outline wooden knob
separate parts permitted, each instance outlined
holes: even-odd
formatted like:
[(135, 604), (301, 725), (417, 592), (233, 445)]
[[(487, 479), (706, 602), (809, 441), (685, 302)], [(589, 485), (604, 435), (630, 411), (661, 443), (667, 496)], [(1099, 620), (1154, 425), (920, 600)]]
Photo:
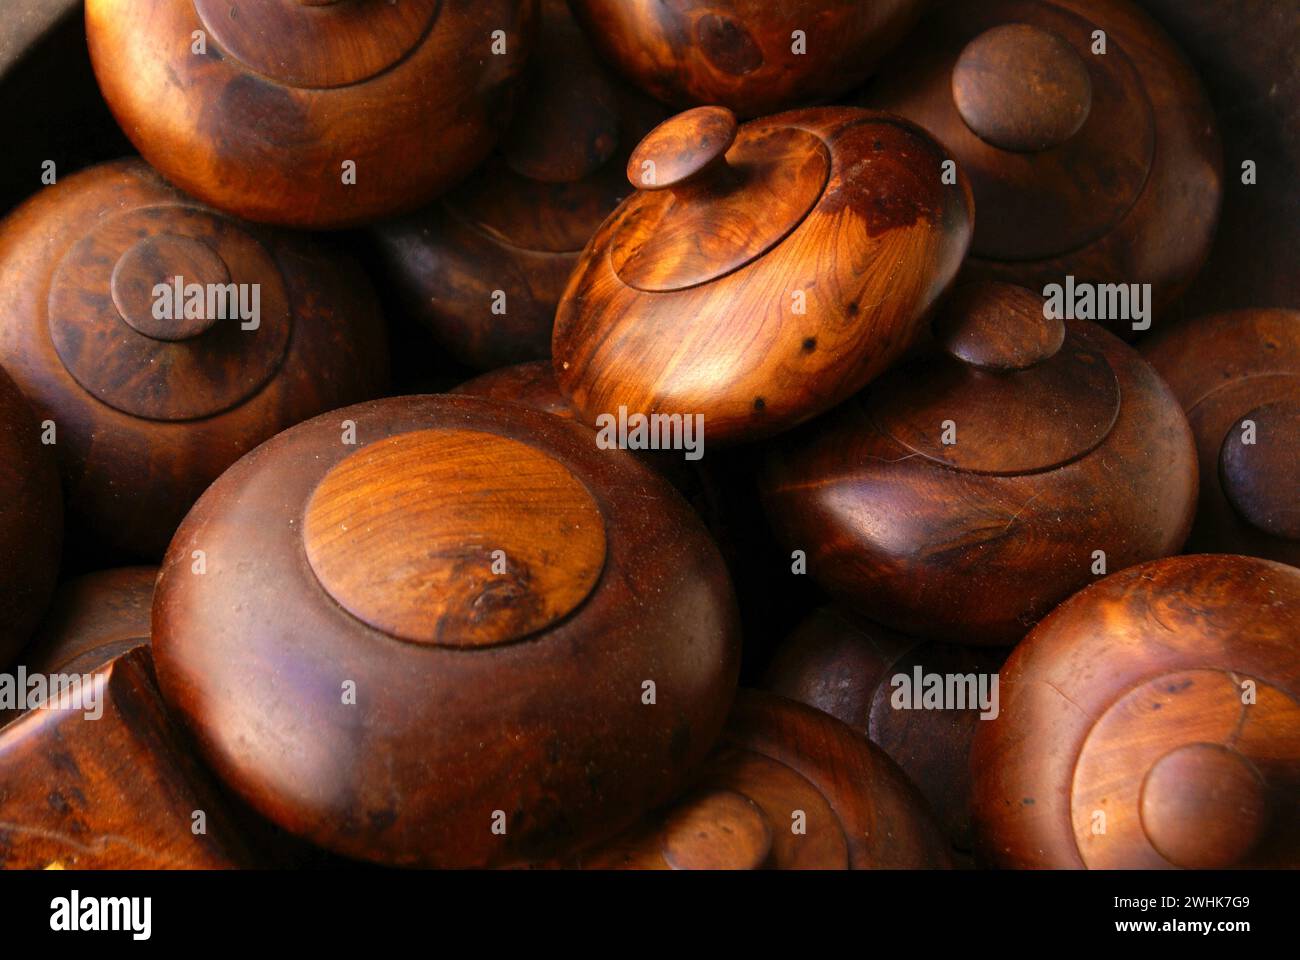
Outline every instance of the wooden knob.
[(1007, 24), (985, 31), (966, 46), (952, 71), (952, 90), (957, 109), (967, 126), (981, 139), (996, 147), (1013, 152), (1040, 152), (1067, 142), (1083, 125), (1091, 110), (1092, 86), (1088, 68), (1074, 48), (1056, 33), (1025, 24)]
[(725, 154), (735, 141), (738, 128), (736, 116), (724, 107), (699, 107), (682, 113), (667, 120), (650, 132), (631, 154), (627, 170), (629, 182), (636, 188), (646, 190), (660, 190), (700, 181), (726, 167)]
[(198, 337), (215, 325), (218, 318), (216, 312), (202, 311), (196, 316), (187, 316), (183, 297), (173, 303), (172, 318), (159, 318), (155, 313), (155, 287), (160, 284), (171, 285), (179, 280), (183, 288), (196, 283), (207, 289), (209, 284), (224, 285), (232, 282), (228, 267), (217, 252), (200, 240), (168, 233), (144, 238), (129, 248), (116, 263), (110, 282), (112, 299), (122, 318), (136, 331), (154, 340), (181, 341)]
[(1225, 494), (1236, 511), (1255, 528), (1269, 534), (1291, 540), (1300, 540), (1300, 507), (1295, 494), (1300, 487), (1300, 460), (1295, 455), (1296, 443), (1300, 438), (1300, 401), (1284, 400), (1258, 407), (1236, 421), (1224, 438), (1220, 451), (1220, 474)]
[(764, 812), (749, 798), (732, 790), (717, 789), (706, 792), (675, 809), (668, 817), (662, 832), (662, 853), (666, 864), (677, 870), (731, 869), (753, 870), (761, 867), (768, 858), (772, 845), (772, 830)]
[(1261, 837), (1267, 824), (1268, 805), (1265, 784), (1251, 762), (1240, 754), (1220, 744), (1196, 743), (1173, 748), (1149, 769), (1142, 788), (1140, 815), (1144, 831), (1155, 849), (1173, 864), (1187, 868), (1223, 868), (1243, 861)]
[(998, 371), (1026, 370), (1056, 355), (1064, 342), (1065, 328), (1063, 320), (1046, 314), (1043, 299), (1025, 287), (999, 282), (985, 282), (963, 287), (954, 294), (935, 330), (936, 337), (947, 352), (963, 362), (979, 368)]

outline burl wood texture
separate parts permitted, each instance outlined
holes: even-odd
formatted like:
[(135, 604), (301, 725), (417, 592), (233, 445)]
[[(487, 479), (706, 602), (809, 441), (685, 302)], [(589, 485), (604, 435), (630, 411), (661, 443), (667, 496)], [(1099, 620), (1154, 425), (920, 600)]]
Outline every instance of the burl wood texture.
[[(966, 182), (941, 183), (946, 151), (910, 123), (851, 108), (824, 108), (789, 113), (744, 124), (726, 157), (673, 189), (640, 189), (597, 231), (558, 308), (552, 355), (561, 388), (589, 422), (624, 405), (630, 412), (703, 414), (710, 442), (748, 440), (780, 432), (846, 399), (897, 360), (917, 336), (924, 316), (956, 274), (970, 237), (972, 210)], [(786, 205), (791, 189), (805, 197), (820, 168), (827, 179), (803, 218), (791, 224)], [(671, 121), (693, 126), (699, 115), (688, 113)], [(642, 247), (653, 249), (656, 256), (637, 256)]]
[[(748, 118), (829, 99), (860, 84), (914, 23), (924, 4), (918, 0), (883, 0), (866, 4), (855, 0), (681, 0), (669, 4), (655, 0), (571, 0), (572, 9), (601, 53), (635, 83), (664, 102), (680, 107), (719, 103)], [(806, 45), (799, 50), (795, 31), (801, 31)]]
[[(1172, 303), (1189, 284), (1207, 256), (1218, 217), (1222, 188), (1222, 151), (1212, 111), (1198, 79), (1159, 27), (1125, 0), (998, 0), (988, 3), (937, 0), (912, 35), (887, 62), (862, 99), (866, 105), (899, 113), (923, 125), (952, 151), (971, 180), (979, 216), (965, 273), (969, 277), (1009, 280), (1038, 289), (1071, 275), (1085, 282), (1151, 283), (1157, 311)], [(1106, 31), (1106, 54), (1092, 53), (1094, 30)], [(1111, 329), (1132, 336), (1128, 318), (1116, 318)]]
[[(258, 862), (208, 776), (168, 722), (146, 650), (138, 648), (115, 660), (94, 677), (104, 715), (89, 720), (81, 710), (42, 708), (29, 713), (0, 730), (0, 869), (209, 869), (256, 866)], [(194, 833), (194, 812), (204, 812), (206, 833)]]
[(58, 572), (63, 530), (63, 505), (53, 451), (41, 442), (41, 428), (31, 406), (9, 375), (0, 366), (0, 668), (7, 666), (28, 640), (49, 603)]
[[(1098, 551), (1104, 551), (1106, 572), (1179, 551), (1191, 527), (1197, 492), (1195, 449), (1186, 418), (1166, 386), (1137, 352), (1095, 324), (1067, 320), (1060, 350), (1035, 366), (1009, 371), (996, 369), (1025, 348), (1005, 341), (993, 367), (974, 365), (939, 350), (900, 369), (822, 420), (773, 446), (763, 482), (767, 513), (786, 548), (806, 550), (809, 573), (830, 592), (866, 617), (911, 635), (976, 644), (1010, 644), (1065, 597), (1091, 582)], [(1023, 311), (1024, 291), (999, 286), (1008, 325)], [(966, 310), (972, 301), (964, 290), (953, 306)], [(1035, 343), (1040, 333), (1033, 325), (1025, 335)]]
[[(512, 88), (522, 72), (529, 48), (536, 10), (534, 0), (478, 0), (472, 4), (439, 0), (353, 0), (325, 5), (244, 0), (91, 0), (86, 5), (87, 37), (98, 82), (118, 121), (147, 160), (186, 192), (246, 219), (313, 228), (346, 227), (412, 209), (458, 182), (486, 157), (508, 121)], [(206, 53), (193, 53), (195, 30), (205, 33)], [(504, 31), (505, 53), (493, 53), (494, 31)], [(355, 183), (344, 182), (344, 163), (355, 162)]]
[[(736, 682), (739, 639), (734, 597), (718, 552), (687, 505), (663, 480), (622, 452), (597, 450), (590, 429), (546, 414), (472, 397), (440, 396), (383, 400), (335, 411), (280, 434), (240, 461), (209, 489), (181, 527), (163, 565), (155, 599), (153, 644), (163, 690), (220, 776), (255, 808), (285, 829), (337, 853), (391, 864), (448, 867), (504, 865), (545, 859), (616, 832), (677, 793), (711, 747), (726, 717)], [(518, 639), (521, 616), (564, 591), (547, 584), (555, 568), (572, 571), (589, 561), (592, 532), (575, 530), (511, 548), (554, 503), (550, 491), (508, 468), (473, 479), (446, 478), (385, 505), (366, 501), (383, 473), (406, 474), (405, 469), (381, 462), (355, 488), (357, 538), (380, 535), (363, 524), (374, 509), (393, 513), (383, 527), (398, 554), (437, 530), (430, 504), (456, 496), (484, 520), (484, 530), (399, 565), (370, 565), (379, 545), (367, 545), (345, 580), (318, 578), (308, 557), (318, 522), (312, 498), (390, 444), (433, 443), (441, 432), (447, 442), (429, 456), (467, 465), (475, 449), (453, 450), (466, 433), (481, 434), (482, 451), (525, 448), (571, 476), (559, 482), (570, 498), (579, 483), (598, 511), (605, 545), (604, 565), (590, 593), (562, 619)], [(402, 640), (367, 625), (340, 604), (363, 590), (369, 604), (406, 593), (408, 606), (436, 613), (454, 603), (460, 612), (443, 636)], [(407, 587), (451, 564), (478, 586), (477, 597), (447, 590), (433, 580), (423, 596)], [(335, 492), (330, 510), (342, 538), (351, 525)], [(207, 574), (192, 574), (190, 555), (206, 550)], [(342, 420), (356, 423), (356, 446), (342, 443)], [(491, 573), (496, 549), (504, 550), (505, 574)], [(654, 682), (655, 704), (642, 703), (645, 682)], [(412, 519), (409, 533), (395, 522), (401, 509)], [(497, 810), (504, 813), (504, 834), (491, 830)], [(355, 703), (344, 702), (347, 681), (355, 683)], [(499, 497), (501, 516), (484, 506)]]
[[(1187, 413), (1196, 440), (1200, 470), (1200, 495), (1196, 520), (1187, 545), (1196, 551), (1242, 553), (1300, 566), (1300, 354), (1300, 312), (1257, 309), (1215, 314), (1169, 329), (1141, 345), (1145, 356), (1165, 379)], [(1247, 444), (1246, 420), (1253, 422), (1253, 444)]]
[[(177, 525), (202, 490), (243, 453), (287, 426), (334, 407), (377, 395), (387, 382), (387, 345), (372, 289), (354, 263), (297, 235), (256, 228), (228, 218), (178, 193), (140, 161), (119, 161), (68, 176), (28, 201), (0, 224), (0, 283), (9, 298), (0, 325), (0, 358), (43, 419), (53, 420), (68, 509), (82, 532), (132, 556), (159, 558)], [(238, 317), (219, 321), (186, 340), (183, 320), (168, 332), (154, 329), (152, 285), (173, 282), (178, 271), (189, 270), (185, 283), (260, 284), (260, 327), (247, 331)]]
[(1295, 642), (1300, 633), (1300, 570), (1269, 561), (1229, 555), (1192, 555), (1148, 563), (1120, 572), (1077, 594), (1046, 619), (1014, 650), (1002, 674), (1002, 712), (998, 719), (979, 726), (972, 752), (974, 817), (983, 857), (996, 866), (1030, 868), (1296, 867), (1300, 862), (1300, 668)]
[(580, 253), (600, 224), (632, 190), (622, 173), (629, 153), (639, 140), (667, 114), (661, 106), (613, 78), (595, 56), (561, 0), (545, 0), (535, 52), (519, 92), (519, 106), (499, 150), (462, 186), (417, 213), (376, 226), (371, 234), (381, 263), (403, 309), (433, 333), (436, 343), (462, 365), (483, 370), (548, 357), (555, 310)]
[(970, 814), (970, 743), (981, 722), (979, 705), (972, 703), (964, 709), (898, 709), (891, 699), (900, 688), (891, 681), (900, 674), (913, 681), (916, 667), (925, 674), (990, 676), (997, 673), (1006, 655), (1002, 649), (976, 649), (907, 637), (826, 606), (811, 613), (776, 651), (763, 682), (764, 689), (826, 712), (868, 737), (891, 757), (922, 793), (954, 847), (964, 855), (972, 849)]
[(690, 791), (628, 833), (577, 858), (576, 864), (589, 869), (895, 869), (940, 868), (950, 866), (946, 845), (920, 795), (894, 763), (869, 741), (827, 714), (772, 694), (741, 690), (720, 741)]

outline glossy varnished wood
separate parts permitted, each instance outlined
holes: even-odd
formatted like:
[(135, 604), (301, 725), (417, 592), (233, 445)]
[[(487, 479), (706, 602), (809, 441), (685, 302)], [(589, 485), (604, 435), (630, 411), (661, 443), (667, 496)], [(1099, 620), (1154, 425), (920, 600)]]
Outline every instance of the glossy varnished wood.
[[(487, 866), (541, 860), (615, 832), (677, 793), (712, 745), (730, 707), (738, 661), (737, 613), (724, 566), (698, 519), (668, 484), (623, 451), (598, 449), (589, 428), (542, 413), (472, 397), (437, 396), (384, 400), (336, 411), (281, 433), (235, 465), (208, 490), (178, 533), (161, 571), (155, 602), (153, 643), (163, 690), (220, 776), (256, 809), (294, 834), (349, 856), (402, 865)], [(405, 639), (388, 632), (394, 614), (420, 632)], [(601, 537), (605, 561), (585, 598), (578, 595), (589, 581)], [(412, 443), (423, 452), (409, 464), (388, 455)], [(207, 574), (194, 575), (190, 555), (201, 548), (208, 556)], [(592, 503), (601, 529), (557, 529), (556, 525), (589, 522)], [(344, 419), (356, 424), (356, 445), (343, 443)]]
[(688, 792), (625, 835), (577, 857), (576, 864), (592, 869), (850, 869), (932, 868), (949, 866), (945, 844), (923, 799), (894, 763), (869, 741), (829, 715), (775, 695), (742, 690), (717, 748)]
[[(923, 4), (915, 0), (862, 3), (855, 0), (788, 0), (779, 4), (763, 0), (680, 0), (671, 4), (649, 0), (571, 0), (574, 11), (606, 58), (655, 97), (678, 107), (718, 103), (748, 118), (830, 98), (859, 84), (914, 23)], [(798, 32), (805, 44), (800, 49)]]
[(1265, 560), (1228, 555), (1191, 555), (1147, 563), (1113, 575), (1074, 596), (1038, 626), (1012, 654), (1003, 672), (1001, 715), (978, 729), (972, 752), (973, 810), (982, 853), (987, 862), (1003, 867), (1100, 868), (1295, 867), (1300, 861), (1300, 665), (1294, 642), (1300, 631), (1300, 570)]
[(29, 670), (47, 673), (62, 672), (84, 673), (96, 670), (135, 648), (149, 645), (152, 599), (157, 570), (153, 567), (127, 567), (87, 574), (65, 582), (57, 590), (48, 616), (43, 622), (24, 661)]
[[(598, 230), (573, 276), (557, 313), (552, 355), (561, 388), (588, 421), (625, 406), (631, 412), (703, 415), (711, 442), (752, 439), (784, 430), (840, 402), (897, 361), (918, 334), (924, 316), (954, 276), (969, 240), (972, 212), (966, 183), (943, 184), (944, 150), (912, 125), (888, 116), (846, 108), (825, 108), (788, 113), (742, 125), (730, 152), (675, 188), (639, 190)], [(700, 115), (689, 113), (670, 122), (692, 126)], [(812, 202), (805, 217), (797, 220), (791, 210)]]
[(529, 362), (501, 368), (481, 375), (461, 384), (450, 392), (478, 396), (504, 402), (515, 403), (570, 420), (577, 419), (578, 413), (560, 390), (551, 364), (549, 360)]
[[(536, 14), (534, 0), (480, 0), (472, 4), (434, 0), (351, 0), (328, 4), (210, 0), (93, 0), (86, 4), (87, 37), (96, 75), (108, 104), (145, 159), (188, 193), (247, 219), (314, 228), (352, 225), (415, 207), (453, 185), (484, 159), (506, 126), (512, 91), (527, 57)], [(205, 38), (206, 52), (193, 53), (196, 31)], [(344, 163), (355, 163), (355, 182), (345, 181)]]
[[(979, 215), (965, 274), (971, 279), (1004, 279), (1038, 289), (1071, 275), (1086, 283), (1151, 283), (1156, 311), (1168, 306), (1191, 281), (1207, 256), (1217, 220), (1222, 189), (1222, 153), (1213, 114), (1197, 78), (1158, 26), (1126, 0), (1003, 0), (975, 5), (958, 0), (937, 0), (910, 38), (891, 57), (862, 100), (867, 105), (896, 112), (921, 124), (950, 148), (971, 180)], [(1129, 317), (1115, 317), (1109, 325), (1116, 332), (1132, 336)], [(1106, 53), (1093, 53), (1097, 29), (1105, 32)]]
[(581, 251), (600, 224), (632, 190), (621, 173), (631, 150), (666, 114), (663, 107), (614, 78), (596, 58), (562, 0), (544, 0), (537, 46), (520, 89), (518, 108), (499, 150), (463, 185), (425, 209), (376, 226), (371, 233), (380, 264), (402, 308), (433, 334), (436, 344), (464, 366), (484, 370), (550, 356), (550, 339), (556, 305)]
[(956, 850), (965, 855), (972, 849), (969, 762), (971, 741), (981, 722), (982, 707), (972, 702), (960, 709), (953, 704), (943, 704), (941, 709), (899, 708), (894, 701), (902, 687), (893, 680), (901, 675), (911, 684), (918, 668), (925, 674), (984, 677), (986, 683), (999, 669), (1006, 653), (999, 649), (977, 649), (907, 637), (827, 606), (816, 610), (797, 627), (775, 653), (762, 685), (767, 690), (826, 712), (859, 731), (888, 754), (920, 789)]
[(937, 323), (946, 344), (970, 358), (967, 337), (988, 326), (979, 313), (1006, 302), (1005, 324), (1029, 324), (1019, 343), (1008, 333), (978, 354), (998, 359), (991, 369), (938, 349), (886, 377), (827, 417), (773, 445), (763, 483), (767, 511), (782, 543), (807, 552), (809, 574), (861, 614), (911, 635), (995, 645), (1013, 643), (1054, 605), (1095, 578), (1094, 568), (1108, 572), (1180, 550), (1192, 523), (1197, 489), (1195, 450), (1186, 418), (1165, 384), (1134, 350), (1093, 323), (1067, 320), (1059, 351), (1024, 369), (998, 370), (1009, 357), (1024, 356), (1025, 343), (1041, 344), (1040, 321), (1024, 310), (1025, 291), (1002, 285), (973, 295), (961, 290), (950, 306), (971, 320), (970, 328), (948, 315)]
[(1188, 547), (1200, 551), (1248, 554), (1300, 565), (1300, 423), (1300, 312), (1285, 310), (1250, 309), (1206, 316), (1166, 331), (1142, 345), (1144, 355), (1163, 376), (1186, 411), (1196, 439), (1200, 472), (1200, 500)]
[(46, 609), (57, 577), (63, 530), (63, 507), (53, 450), (41, 441), (42, 428), (28, 400), (0, 365), (0, 669), (7, 666), (25, 644)]
[[(442, 429), (409, 433), (371, 444), (330, 471), (312, 494), (304, 515), (303, 540), (309, 564), (327, 591), (354, 615), (376, 629), (403, 639), (452, 647), (489, 645), (521, 639), (568, 615), (585, 600), (601, 574), (606, 558), (605, 520), (586, 488), (566, 467), (529, 445), (479, 431)], [(481, 562), (484, 543), (490, 543), (508, 559), (501, 574)]]
[[(376, 395), (387, 382), (387, 343), (371, 287), (353, 262), (304, 238), (237, 222), (180, 194), (140, 161), (119, 161), (65, 177), (27, 202), (0, 224), (0, 280), (10, 300), (0, 324), (0, 358), (43, 418), (53, 420), (70, 515), (76, 518), (78, 531), (137, 557), (159, 558), (177, 524), (201, 491), (240, 455), (286, 426), (333, 407)], [(185, 284), (232, 282), (260, 292), (259, 327), (247, 330), (237, 317), (206, 323), (157, 321), (153, 316), (153, 285), (171, 283), (185, 269)]]
[[(102, 715), (92, 720), (76, 709), (37, 709), (0, 729), (0, 867), (11, 869), (206, 869), (256, 866), (260, 861), (245, 842), (244, 832), (189, 749), (169, 723), (146, 650), (138, 648), (112, 661), (94, 677)], [(194, 813), (202, 812), (202, 832), (196, 832)]]

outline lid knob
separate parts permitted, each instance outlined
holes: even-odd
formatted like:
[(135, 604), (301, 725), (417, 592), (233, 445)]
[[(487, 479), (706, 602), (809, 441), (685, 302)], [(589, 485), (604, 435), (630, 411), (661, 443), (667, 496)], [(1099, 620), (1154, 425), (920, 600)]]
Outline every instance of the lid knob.
[[(111, 278), (111, 293), (114, 304), (124, 321), (139, 333), (154, 340), (179, 341), (196, 338), (212, 328), (218, 319), (217, 313), (207, 309), (207, 296), (197, 315), (189, 316), (183, 290), (196, 283), (206, 291), (210, 285), (228, 285), (231, 279), (227, 265), (218, 253), (201, 240), (172, 234), (160, 234), (142, 239), (126, 250), (115, 266)], [(170, 300), (169, 309), (159, 311), (156, 290), (161, 285), (167, 287), (163, 295)], [(178, 298), (173, 291), (178, 281), (183, 294)]]
[(691, 109), (666, 120), (648, 134), (631, 154), (627, 169), (629, 183), (641, 190), (660, 190), (703, 181), (727, 170), (725, 154), (735, 141), (738, 129), (736, 116), (724, 107), (707, 106)]
[(1238, 513), (1255, 528), (1271, 535), (1290, 540), (1300, 540), (1300, 507), (1296, 501), (1296, 492), (1300, 487), (1300, 460), (1294, 453), (1300, 438), (1300, 400), (1283, 400), (1258, 407), (1237, 420), (1225, 436), (1220, 449), (1220, 475), (1226, 496)]
[(1046, 314), (1042, 298), (1026, 288), (1002, 282), (983, 282), (964, 286), (954, 293), (934, 329), (936, 339), (949, 354), (967, 364), (983, 369), (1005, 372), (1029, 369), (1056, 355), (1064, 342), (1065, 328), (1062, 319)]
[(1092, 84), (1087, 64), (1067, 41), (1055, 33), (1026, 24), (1005, 24), (982, 33), (965, 47), (952, 72), (952, 91), (957, 110), (968, 127), (984, 141), (1005, 151), (1036, 152), (1052, 149), (1070, 139), (1087, 120), (1092, 104)]
[(700, 795), (673, 811), (664, 825), (661, 837), (661, 849), (666, 862), (676, 870), (758, 869), (767, 860), (772, 844), (771, 829), (764, 814), (749, 798), (732, 790), (716, 789)]
[(1264, 833), (1269, 815), (1264, 783), (1248, 759), (1219, 744), (1195, 743), (1175, 748), (1158, 760), (1148, 772), (1142, 786), (1140, 812), (1143, 828), (1155, 849), (1171, 862), (1186, 869), (1225, 867), (1242, 862)]

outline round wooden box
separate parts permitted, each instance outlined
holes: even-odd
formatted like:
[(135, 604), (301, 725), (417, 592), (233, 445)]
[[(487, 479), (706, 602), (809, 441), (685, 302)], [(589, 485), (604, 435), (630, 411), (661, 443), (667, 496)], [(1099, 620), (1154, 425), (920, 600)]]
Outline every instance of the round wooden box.
[(602, 222), (632, 190), (623, 173), (631, 148), (666, 115), (662, 107), (613, 79), (597, 61), (562, 0), (545, 0), (539, 37), (514, 120), (499, 150), (466, 184), (415, 214), (377, 226), (373, 232), (381, 263), (406, 313), (431, 330), (438, 345), (460, 364), (483, 370), (549, 357), (554, 314), (563, 290), (584, 246)]
[(157, 568), (144, 566), (111, 569), (84, 575), (65, 582), (56, 591), (49, 615), (43, 623), (25, 660), (29, 672), (86, 674), (94, 672), (119, 656), (137, 647), (148, 646), (151, 633), (151, 608)]
[(1042, 299), (1022, 288), (992, 282), (964, 287), (948, 303), (934, 330), (941, 349), (887, 376), (833, 414), (773, 447), (763, 482), (768, 515), (786, 546), (806, 551), (809, 573), (827, 589), (870, 619), (911, 635), (978, 644), (1010, 645), (1060, 601), (1104, 573), (1178, 551), (1186, 538), (1194, 515), (1197, 487), (1194, 443), (1182, 410), (1163, 382), (1137, 352), (1093, 323), (1046, 319)]
[(612, 834), (677, 793), (718, 736), (735, 688), (740, 641), (734, 597), (718, 552), (687, 505), (663, 480), (622, 451), (600, 451), (587, 428), (534, 410), (470, 397), (430, 396), (376, 401), (332, 412), (286, 431), (242, 459), (209, 489), (180, 529), (164, 562), (155, 598), (153, 647), (162, 689), (217, 773), (258, 811), (294, 834), (345, 855), (397, 865), (461, 867), (532, 863)]
[(969, 756), (972, 738), (980, 724), (997, 718), (1001, 691), (996, 675), (1006, 655), (1004, 650), (972, 648), (907, 637), (825, 606), (806, 618), (774, 653), (763, 688), (831, 714), (865, 736), (889, 755), (918, 787), (956, 849), (967, 855), (971, 849)]
[[(979, 214), (966, 273), (974, 279), (1002, 279), (1039, 289), (1072, 276), (1079, 283), (1151, 284), (1152, 309), (1158, 311), (1181, 293), (1207, 257), (1218, 217), (1222, 188), (1222, 152), (1213, 113), (1198, 79), (1159, 26), (1126, 0), (993, 0), (979, 3), (939, 0), (883, 69), (862, 102), (914, 119), (950, 148), (971, 181)], [(1108, 316), (1106, 326), (1129, 337), (1152, 317)]]
[(1269, 561), (1228, 555), (1192, 555), (1152, 562), (1124, 570), (1077, 594), (1041, 623), (1012, 654), (1003, 672), (1001, 716), (977, 730), (972, 755), (974, 819), (985, 859), (1000, 867), (1128, 869), (1300, 866), (1300, 684), (1300, 570)]
[(44, 420), (51, 420), (69, 506), (78, 528), (133, 556), (159, 558), (178, 523), (203, 489), (243, 453), (279, 430), (319, 412), (377, 394), (387, 381), (386, 337), (369, 283), (352, 262), (311, 244), (301, 236), (252, 227), (198, 204), (172, 188), (144, 164), (134, 160), (101, 165), (64, 178), (38, 194), (0, 223), (0, 284), (10, 299), (0, 323), (0, 358)]
[(950, 866), (946, 846), (917, 790), (883, 752), (833, 717), (781, 697), (742, 690), (718, 746), (687, 793), (627, 833), (578, 857), (575, 864), (590, 869), (665, 869), (686, 870), (939, 868)]
[(214, 206), (250, 220), (313, 228), (346, 227), (414, 208), (459, 181), (484, 159), (503, 129), (511, 106), (511, 90), (527, 58), (535, 12), (534, 0), (476, 0), (472, 4), (435, 0), (87, 0), (87, 40), (100, 89), (119, 122), (143, 156), (177, 186)]
[(1200, 469), (1200, 502), (1188, 547), (1199, 551), (1249, 554), (1300, 566), (1300, 311), (1255, 309), (1208, 316), (1171, 329), (1143, 344), (1144, 355), (1165, 379), (1187, 412), (1196, 440)]
[(748, 440), (782, 431), (841, 402), (895, 362), (912, 343), (927, 312), (955, 275), (968, 244), (972, 212), (968, 187), (958, 174), (944, 175), (948, 153), (915, 126), (893, 117), (850, 108), (815, 108), (737, 125), (729, 110), (701, 107), (668, 120), (646, 137), (629, 160), (628, 177), (639, 189), (601, 227), (584, 253), (559, 306), (553, 338), (553, 360), (561, 388), (589, 422), (619, 412), (702, 415), (711, 441)]
[(57, 579), (63, 530), (63, 505), (53, 451), (41, 441), (42, 430), (29, 403), (4, 368), (0, 366), (0, 669), (6, 666), (24, 646), (47, 607)]
[(677, 0), (667, 3), (644, 0), (571, 0), (571, 6), (604, 56), (647, 92), (674, 106), (723, 105), (744, 116), (757, 116), (834, 97), (862, 83), (881, 59), (911, 28), (924, 5), (923, 0), (791, 0)]

